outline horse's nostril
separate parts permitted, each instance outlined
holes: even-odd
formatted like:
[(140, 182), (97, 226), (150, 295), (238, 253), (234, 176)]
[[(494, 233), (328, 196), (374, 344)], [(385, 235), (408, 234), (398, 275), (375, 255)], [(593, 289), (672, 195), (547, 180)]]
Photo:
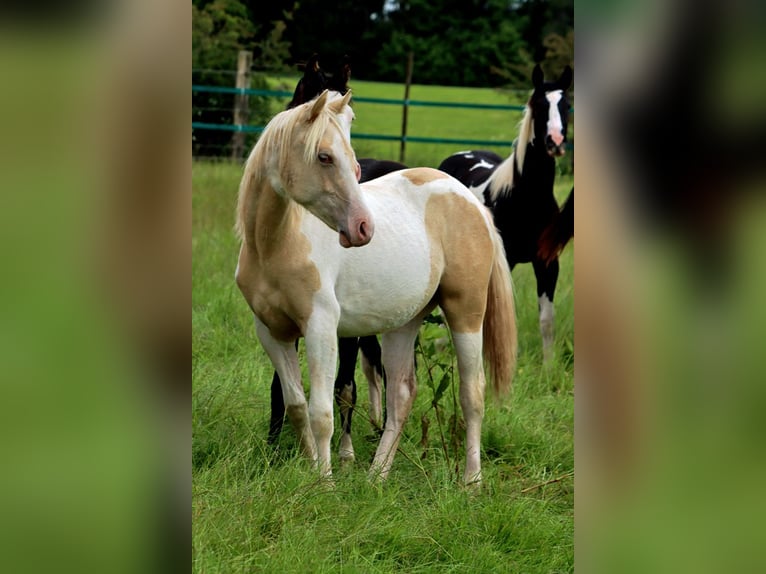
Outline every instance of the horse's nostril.
[(359, 238), (363, 243), (367, 243), (371, 240), (374, 233), (374, 224), (366, 219), (359, 222), (358, 229)]

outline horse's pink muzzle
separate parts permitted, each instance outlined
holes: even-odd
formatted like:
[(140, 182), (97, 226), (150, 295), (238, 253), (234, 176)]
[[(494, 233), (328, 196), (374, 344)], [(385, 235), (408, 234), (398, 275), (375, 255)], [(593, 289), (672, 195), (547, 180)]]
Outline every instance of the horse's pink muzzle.
[(339, 244), (345, 248), (354, 247), (360, 247), (365, 245), (370, 242), (374, 234), (374, 223), (369, 215), (365, 217), (354, 218), (348, 229), (339, 229)]
[(553, 130), (546, 136), (546, 147), (549, 155), (556, 157), (565, 155), (564, 136), (559, 130)]

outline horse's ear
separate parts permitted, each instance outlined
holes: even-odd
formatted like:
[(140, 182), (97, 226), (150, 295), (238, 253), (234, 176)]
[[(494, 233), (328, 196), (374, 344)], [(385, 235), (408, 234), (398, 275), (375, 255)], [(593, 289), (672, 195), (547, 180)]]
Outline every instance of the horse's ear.
[(304, 75), (311, 73), (316, 73), (320, 70), (319, 61), (319, 56), (315, 51), (309, 59), (307, 63), (304, 71)]
[(338, 114), (342, 112), (344, 108), (349, 102), (351, 98), (352, 93), (350, 89), (344, 94), (342, 99), (336, 100), (329, 104), (330, 109), (335, 113)]
[(313, 102), (309, 115), (308, 122), (311, 123), (315, 120), (325, 107), (327, 100), (328, 94), (328, 90), (324, 90), (318, 98)]
[(350, 59), (348, 55), (344, 55), (339, 67), (333, 75), (328, 84), (328, 88), (338, 92), (344, 95), (348, 90), (348, 82), (350, 78), (351, 72)]
[(544, 74), (541, 67), (539, 63), (537, 63), (534, 68), (532, 74), (532, 82), (535, 89), (542, 89), (544, 82)]
[(561, 74), (557, 82), (557, 88), (563, 91), (568, 90), (571, 85), (573, 76), (572, 68), (568, 65), (566, 65)]

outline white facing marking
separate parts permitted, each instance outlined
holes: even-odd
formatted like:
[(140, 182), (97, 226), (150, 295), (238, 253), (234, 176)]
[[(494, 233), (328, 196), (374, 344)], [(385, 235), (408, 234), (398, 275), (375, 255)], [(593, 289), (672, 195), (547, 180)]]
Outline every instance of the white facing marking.
[(546, 98), (549, 102), (549, 110), (547, 126), (548, 133), (556, 132), (563, 133), (563, 128), (562, 119), (558, 108), (558, 104), (563, 95), (561, 90), (556, 90), (547, 94), (546, 93)]
[(483, 168), (490, 169), (494, 168), (494, 164), (491, 163), (486, 161), (487, 160), (482, 159), (479, 163), (476, 164), (469, 169), (469, 171), (472, 171), (479, 168)]

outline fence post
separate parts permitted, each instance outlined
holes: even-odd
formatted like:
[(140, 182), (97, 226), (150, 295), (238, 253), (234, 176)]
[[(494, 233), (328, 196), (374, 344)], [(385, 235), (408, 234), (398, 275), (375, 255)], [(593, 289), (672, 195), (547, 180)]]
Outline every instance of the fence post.
[[(238, 54), (237, 72), (236, 79), (236, 88), (241, 89), (250, 89), (250, 72), (252, 61), (252, 52), (241, 50)], [(247, 124), (249, 115), (249, 98), (247, 94), (237, 93), (234, 98), (233, 121), (235, 126), (242, 126)], [(245, 133), (241, 131), (235, 131), (232, 137), (232, 160), (239, 160), (243, 157), (245, 149)]]
[(408, 54), (405, 83), (405, 89), (403, 110), (402, 123), (402, 132), (401, 137), (399, 162), (404, 163), (405, 161), (405, 152), (407, 129), (408, 113), (409, 101), (410, 87), (412, 79), (414, 56), (413, 52), (411, 50)]

